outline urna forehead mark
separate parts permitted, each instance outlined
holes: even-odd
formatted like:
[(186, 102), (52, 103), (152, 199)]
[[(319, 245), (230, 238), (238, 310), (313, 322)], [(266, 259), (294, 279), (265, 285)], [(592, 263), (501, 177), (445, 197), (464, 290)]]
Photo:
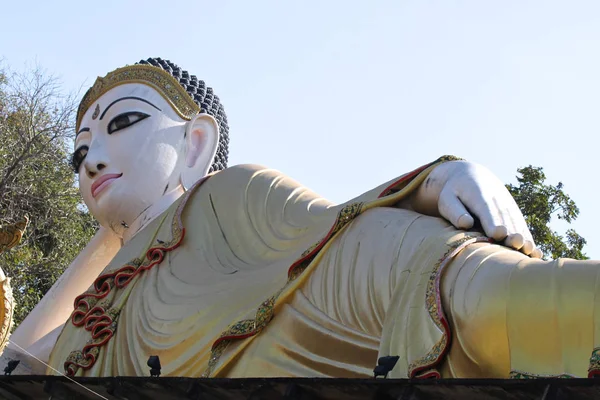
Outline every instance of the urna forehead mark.
[(94, 120), (98, 117), (100, 110), (99, 104), (96, 104), (96, 107), (92, 116), (92, 120)]
[(178, 115), (186, 120), (190, 120), (192, 117), (200, 112), (200, 108), (175, 78), (165, 71), (157, 67), (143, 64), (137, 64), (131, 66), (123, 67), (111, 72), (104, 77), (99, 77), (94, 84), (83, 97), (78, 110), (76, 128), (79, 130), (82, 119), (87, 110), (103, 95), (114, 87), (129, 83), (137, 83), (149, 86), (157, 91), (169, 104)]

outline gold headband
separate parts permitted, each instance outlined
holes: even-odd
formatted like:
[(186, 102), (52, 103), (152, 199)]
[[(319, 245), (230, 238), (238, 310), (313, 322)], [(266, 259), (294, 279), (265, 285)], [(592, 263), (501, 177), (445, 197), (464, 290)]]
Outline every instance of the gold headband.
[(189, 120), (195, 115), (200, 112), (200, 108), (186, 91), (172, 75), (160, 68), (144, 64), (137, 64), (117, 69), (107, 74), (104, 78), (98, 77), (93, 86), (88, 91), (83, 98), (79, 106), (76, 123), (76, 130), (79, 130), (82, 118), (85, 113), (93, 103), (97, 101), (101, 96), (113, 88), (120, 85), (130, 83), (138, 83), (147, 85), (158, 91), (164, 99), (168, 102), (178, 115), (184, 119)]

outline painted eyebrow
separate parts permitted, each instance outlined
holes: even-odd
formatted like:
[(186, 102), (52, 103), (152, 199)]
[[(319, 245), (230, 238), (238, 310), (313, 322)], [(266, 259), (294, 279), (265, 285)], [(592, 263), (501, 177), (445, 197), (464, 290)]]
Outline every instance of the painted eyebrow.
[(85, 132), (89, 132), (90, 130), (90, 128), (88, 127), (83, 127), (85, 128), (81, 128), (76, 134), (76, 138), (80, 133)]
[(150, 102), (142, 98), (136, 97), (124, 97), (116, 100), (109, 104), (105, 110), (104, 110), (99, 119), (100, 120), (102, 120), (104, 116), (110, 107), (119, 101), (131, 99), (134, 100), (138, 100), (146, 103), (160, 111), (162, 111), (162, 110)]

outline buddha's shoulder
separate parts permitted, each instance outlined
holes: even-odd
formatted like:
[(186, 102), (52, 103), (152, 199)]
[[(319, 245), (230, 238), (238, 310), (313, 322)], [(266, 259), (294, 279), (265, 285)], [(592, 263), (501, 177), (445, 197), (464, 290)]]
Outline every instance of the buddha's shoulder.
[(277, 170), (263, 165), (257, 164), (241, 164), (232, 166), (211, 175), (211, 180), (231, 179), (238, 176), (249, 179), (258, 174), (266, 174), (283, 175), (283, 173)]
[(265, 166), (254, 164), (243, 164), (230, 167), (215, 173), (210, 174), (197, 182), (195, 192), (192, 197), (199, 201), (206, 200), (207, 196), (212, 200), (217, 200), (222, 203), (232, 206), (235, 204), (240, 205), (244, 202), (251, 201), (261, 201), (274, 194), (283, 191), (287, 192), (301, 185), (279, 171)]
[(270, 186), (274, 180), (280, 181), (284, 179), (288, 182), (295, 182), (291, 185), (300, 185), (278, 170), (261, 165), (255, 164), (241, 164), (226, 168), (226, 169), (213, 173), (202, 179), (202, 186), (209, 187), (213, 190), (222, 191), (224, 190), (228, 192), (232, 190), (235, 191), (246, 190), (248, 186)]

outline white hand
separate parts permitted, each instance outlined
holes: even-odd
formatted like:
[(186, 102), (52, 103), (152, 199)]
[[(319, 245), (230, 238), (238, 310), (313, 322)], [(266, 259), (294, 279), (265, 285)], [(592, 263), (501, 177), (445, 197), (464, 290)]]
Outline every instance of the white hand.
[(519, 250), (525, 254), (537, 258), (541, 258), (542, 254), (535, 244), (522, 214), (516, 203), (504, 185), (493, 173), (483, 166), (465, 161), (450, 161), (435, 167), (428, 177), (416, 192), (411, 204), (415, 210), (430, 215), (442, 216), (459, 229), (469, 229), (473, 227), (475, 218), (479, 219), (486, 235), (498, 241), (503, 241), (506, 246)]

